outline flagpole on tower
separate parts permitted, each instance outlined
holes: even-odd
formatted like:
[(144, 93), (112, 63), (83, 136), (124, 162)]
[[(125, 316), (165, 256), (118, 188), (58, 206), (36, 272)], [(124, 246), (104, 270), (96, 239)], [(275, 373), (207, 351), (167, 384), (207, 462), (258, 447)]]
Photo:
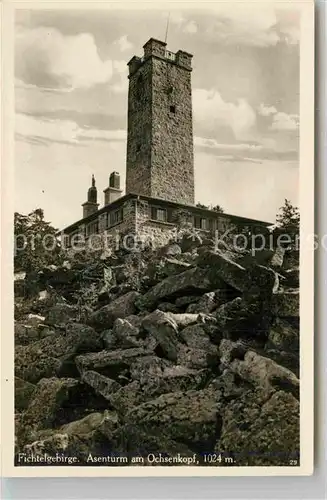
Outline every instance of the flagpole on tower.
[(166, 30), (165, 39), (165, 43), (167, 43), (168, 30), (169, 26), (170, 15), (170, 11), (168, 14), (167, 21)]

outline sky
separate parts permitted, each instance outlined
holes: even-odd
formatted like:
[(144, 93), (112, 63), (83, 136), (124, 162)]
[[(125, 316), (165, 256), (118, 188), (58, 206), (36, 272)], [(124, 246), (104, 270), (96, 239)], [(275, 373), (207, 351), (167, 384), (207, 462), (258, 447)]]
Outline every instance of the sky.
[[(82, 208), (93, 173), (96, 179), (100, 209), (103, 204), (103, 191), (108, 185), (110, 173), (115, 170), (120, 173), (123, 188), (125, 181), (127, 107), (127, 63), (133, 55), (143, 56), (143, 44), (151, 37), (163, 40), (165, 36), (168, 12), (146, 8), (134, 10), (17, 10), (15, 30), (15, 210), (26, 214), (39, 207), (44, 209), (46, 219), (59, 229), (82, 217)], [(279, 10), (263, 2), (258, 5), (228, 2), (215, 5), (215, 10), (171, 9), (166, 48), (174, 52), (181, 49), (193, 54), (192, 89), (196, 202), (208, 205), (219, 205), (228, 213), (274, 222), (278, 211), (286, 198), (298, 205), (299, 149), (299, 12), (293, 6)]]

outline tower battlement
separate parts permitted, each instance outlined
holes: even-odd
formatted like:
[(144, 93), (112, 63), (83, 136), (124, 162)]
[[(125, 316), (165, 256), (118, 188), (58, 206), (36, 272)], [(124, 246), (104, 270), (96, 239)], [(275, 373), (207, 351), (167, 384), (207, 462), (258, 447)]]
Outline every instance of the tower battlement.
[(174, 53), (167, 50), (165, 42), (151, 38), (144, 46), (144, 55), (141, 59), (135, 55), (129, 62), (128, 123), (126, 175), (126, 194), (131, 193), (173, 201), (179, 203), (194, 204), (194, 171), (193, 148), (191, 65), (192, 55), (182, 50)]
[(192, 71), (192, 59), (193, 55), (183, 50), (179, 50), (175, 53), (170, 51), (166, 48), (167, 44), (159, 40), (152, 38), (150, 38), (143, 47), (144, 51), (144, 55), (141, 57), (135, 56), (127, 63), (129, 67), (129, 77), (135, 73), (142, 65), (148, 58), (153, 57), (159, 58), (182, 67), (187, 70)]

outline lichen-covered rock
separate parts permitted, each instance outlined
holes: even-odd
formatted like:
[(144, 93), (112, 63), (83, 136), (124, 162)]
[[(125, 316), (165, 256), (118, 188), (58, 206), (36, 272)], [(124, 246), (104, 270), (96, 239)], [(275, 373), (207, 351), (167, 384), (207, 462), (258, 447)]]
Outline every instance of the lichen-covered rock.
[(291, 324), (284, 320), (277, 318), (275, 322), (272, 326), (269, 333), (268, 340), (269, 346), (272, 348), (276, 348), (282, 350), (290, 351), (298, 353), (299, 347), (299, 330), (294, 328)]
[[(188, 307), (193, 304), (196, 303), (201, 299), (201, 295), (186, 295), (188, 296), (177, 297), (176, 301), (175, 299), (175, 304), (178, 308), (182, 308), (186, 306)], [(195, 311), (185, 311), (188, 312), (197, 312)]]
[(160, 272), (163, 276), (168, 277), (174, 275), (176, 275), (182, 272), (187, 270), (190, 266), (190, 264), (181, 260), (175, 259), (170, 258), (170, 259), (166, 258), (163, 263), (162, 267), (160, 268)]
[(178, 351), (177, 363), (186, 367), (197, 370), (210, 368), (214, 372), (218, 371), (219, 363), (219, 355), (217, 347), (212, 345), (211, 345), (209, 349), (208, 345), (205, 345), (205, 348), (201, 348), (189, 347), (183, 344), (179, 344)]
[(121, 386), (118, 382), (100, 374), (94, 371), (87, 371), (83, 373), (81, 379), (85, 383), (92, 387), (95, 391), (106, 399), (110, 401), (111, 396), (118, 390), (119, 390)]
[(156, 339), (162, 350), (164, 356), (173, 361), (176, 361), (177, 357), (178, 341), (178, 327), (171, 314), (157, 310), (144, 318), (142, 322), (142, 328), (149, 334)]
[[(77, 458), (78, 465), (104, 465), (89, 460), (89, 455), (104, 456), (119, 452), (123, 456), (158, 454), (191, 457), (196, 452), (199, 462), (192, 465), (205, 465), (200, 454), (211, 452), (234, 457), (233, 465), (289, 465), (289, 459), (297, 460), (299, 448), (298, 420), (299, 366), (299, 332), (298, 291), (291, 288), (298, 285), (297, 255), (271, 250), (263, 250), (254, 254), (247, 250), (218, 249), (217, 241), (191, 232), (185, 226), (180, 233), (184, 235), (179, 244), (171, 243), (162, 248), (140, 249), (136, 252), (116, 251), (105, 256), (76, 254), (66, 266), (52, 267), (25, 277), (24, 295), (15, 300), (16, 375), (15, 394), (16, 465), (21, 452), (40, 457), (60, 453)], [(157, 465), (148, 459), (141, 465)], [(187, 465), (169, 462), (164, 465)], [(222, 460), (220, 466), (231, 464)]]
[(139, 329), (131, 324), (128, 320), (124, 319), (118, 318), (115, 322), (113, 326), (112, 333), (115, 339), (115, 343), (118, 348), (125, 348), (140, 347), (142, 343), (138, 340), (139, 334)]
[(179, 256), (182, 252), (182, 250), (179, 244), (177, 243), (170, 243), (160, 248), (158, 251), (159, 256), (174, 257)]
[(19, 411), (26, 410), (32, 397), (36, 386), (17, 377), (16, 376), (14, 382), (15, 400), (15, 409)]
[(21, 346), (19, 345), (15, 347), (15, 361), (14, 366), (15, 372), (15, 376), (20, 378), (33, 384), (37, 383), (41, 379), (56, 376), (61, 365), (60, 360), (51, 356), (47, 353), (44, 353), (39, 345), (39, 341), (27, 346)]
[(157, 309), (164, 312), (168, 312), (177, 313), (179, 312), (179, 308), (174, 304), (170, 302), (163, 302), (159, 304), (158, 303)]
[(219, 411), (219, 406), (220, 392), (208, 389), (198, 391), (192, 390), (184, 392), (177, 392), (164, 394), (153, 400), (142, 404), (136, 408), (132, 408), (126, 415), (125, 420), (126, 424), (131, 425), (140, 431), (156, 434), (188, 446), (194, 451), (200, 452), (214, 449), (215, 444), (220, 436), (221, 424), (221, 419)]
[(79, 384), (78, 380), (69, 379), (45, 378), (39, 381), (36, 387), (31, 401), (21, 420), (20, 429), (21, 434), (20, 439), (23, 441), (27, 439), (33, 440), (36, 431), (43, 429), (52, 427), (57, 417), (57, 413), (71, 396), (73, 390), (77, 388)]
[(270, 266), (274, 268), (281, 268), (283, 265), (284, 258), (285, 252), (285, 248), (281, 247), (282, 246), (277, 246), (276, 250), (275, 250), (270, 262)]
[(124, 422), (126, 412), (130, 411), (132, 407), (138, 406), (142, 403), (154, 399), (162, 394), (171, 393), (178, 391), (183, 391), (200, 389), (209, 374), (206, 370), (192, 370), (179, 365), (167, 368), (160, 374), (156, 376), (147, 374), (138, 380), (135, 380), (129, 384), (122, 387), (111, 395), (110, 402), (120, 415)]
[(290, 394), (280, 391), (272, 395), (270, 399), (266, 400), (258, 392), (249, 392), (228, 404), (224, 412), (221, 436), (216, 446), (216, 451), (233, 457), (237, 466), (289, 466), (292, 460), (298, 461), (300, 448), (299, 409), (299, 402)]
[(242, 292), (246, 289), (247, 273), (246, 269), (239, 264), (231, 260), (225, 255), (219, 251), (214, 252), (212, 251), (207, 251), (200, 255), (197, 261), (197, 265), (203, 268), (210, 268), (215, 273), (226, 283), (237, 290)]
[(194, 267), (177, 275), (171, 276), (163, 280), (152, 288), (137, 300), (136, 304), (139, 309), (145, 309), (149, 310), (154, 309), (156, 305), (164, 300), (175, 297), (185, 295), (191, 292), (210, 291), (219, 287), (219, 285), (223, 285), (220, 279), (212, 273), (210, 269), (206, 268), (205, 269)]
[(262, 356), (253, 351), (249, 350), (244, 354), (244, 360), (234, 359), (230, 365), (230, 369), (235, 373), (236, 373), (243, 379), (251, 383), (255, 386), (259, 386), (268, 393), (273, 389), (281, 389), (291, 393), (298, 398), (299, 394), (299, 379), (289, 370), (279, 365), (270, 359)]
[(109, 304), (101, 308), (93, 313), (90, 318), (89, 323), (93, 326), (104, 329), (112, 328), (114, 323), (117, 318), (123, 319), (130, 315), (132, 315), (136, 312), (135, 303), (140, 294), (135, 291), (131, 291), (114, 300)]
[(75, 360), (77, 368), (78, 368), (81, 374), (86, 371), (96, 371), (100, 373), (104, 373), (108, 376), (116, 380), (120, 376), (128, 376), (131, 364), (138, 358), (152, 354), (152, 352), (148, 350), (148, 351), (142, 348), (129, 348), (131, 349), (126, 349), (111, 351), (104, 350), (99, 352), (77, 356)]
[(34, 326), (26, 325), (19, 322), (15, 322), (14, 330), (15, 340), (15, 345), (27, 345), (32, 342), (39, 340), (40, 336), (40, 332), (38, 328)]
[(52, 377), (58, 374), (64, 376), (74, 356), (79, 353), (86, 352), (97, 351), (102, 348), (102, 341), (99, 335), (89, 326), (77, 323), (69, 323), (66, 328), (66, 334), (52, 335), (26, 346), (16, 346), (15, 351), (15, 372), (17, 376), (34, 384), (43, 377)]
[(211, 343), (209, 335), (205, 331), (201, 325), (202, 324), (194, 324), (185, 328), (180, 331), (180, 336), (188, 347), (196, 348), (200, 349), (209, 350), (216, 349)]
[(285, 285), (291, 288), (297, 288), (299, 287), (299, 283), (300, 273), (299, 267), (294, 267), (294, 268), (283, 270), (283, 275), (285, 279)]
[(299, 296), (300, 298), (299, 290), (294, 290), (288, 291), (281, 292), (274, 294), (273, 299), (273, 305), (272, 303), (273, 313), (277, 316), (283, 318), (293, 317), (298, 318), (299, 316)]
[(216, 291), (206, 293), (195, 303), (190, 304), (187, 309), (186, 313), (209, 313), (211, 312), (220, 305), (221, 305), (228, 300), (226, 296), (225, 290), (223, 290), (223, 294), (220, 295), (225, 295), (225, 300), (219, 300), (218, 295)]
[(105, 411), (104, 413), (96, 412), (90, 414), (83, 418), (76, 421), (69, 422), (69, 423), (64, 425), (58, 430), (62, 433), (69, 435), (86, 435), (92, 432), (100, 427), (106, 419), (112, 422), (118, 422), (118, 417), (115, 412)]
[(246, 345), (240, 341), (234, 342), (228, 339), (222, 339), (219, 346), (220, 361), (223, 365), (227, 366), (236, 358), (240, 359), (244, 359), (244, 356), (247, 350)]
[(130, 369), (131, 380), (136, 380), (142, 383), (148, 379), (149, 377), (156, 378), (163, 376), (164, 371), (169, 367), (173, 366), (173, 363), (163, 358), (151, 354), (144, 356), (135, 358), (131, 364)]
[(77, 308), (71, 305), (64, 303), (60, 304), (56, 304), (49, 310), (47, 315), (45, 319), (45, 322), (50, 325), (63, 327), (70, 321), (76, 319), (78, 312)]

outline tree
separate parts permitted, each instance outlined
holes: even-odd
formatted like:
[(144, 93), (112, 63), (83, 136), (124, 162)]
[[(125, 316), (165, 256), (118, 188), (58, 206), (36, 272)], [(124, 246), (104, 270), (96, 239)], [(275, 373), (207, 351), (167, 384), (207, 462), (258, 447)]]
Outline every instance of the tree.
[(280, 211), (276, 218), (276, 223), (278, 228), (282, 229), (285, 233), (287, 232), (291, 234), (295, 234), (299, 233), (300, 223), (300, 215), (298, 207), (293, 206), (289, 200), (285, 199), (284, 206), (280, 207)]
[(53, 264), (59, 264), (61, 261), (61, 250), (60, 243), (56, 235), (57, 231), (50, 223), (44, 220), (44, 213), (42, 209), (38, 208), (27, 215), (23, 215), (17, 212), (14, 215), (14, 241), (15, 245), (14, 264), (15, 271), (23, 270), (27, 272), (40, 269), (45, 266)]
[(218, 213), (224, 213), (224, 209), (219, 205), (217, 205), (213, 207), (210, 209)]
[(223, 208), (219, 205), (213, 206), (212, 205), (208, 206), (200, 203), (199, 201), (196, 205), (197, 208), (203, 208), (201, 209), (211, 210), (220, 213), (224, 213), (224, 212)]

